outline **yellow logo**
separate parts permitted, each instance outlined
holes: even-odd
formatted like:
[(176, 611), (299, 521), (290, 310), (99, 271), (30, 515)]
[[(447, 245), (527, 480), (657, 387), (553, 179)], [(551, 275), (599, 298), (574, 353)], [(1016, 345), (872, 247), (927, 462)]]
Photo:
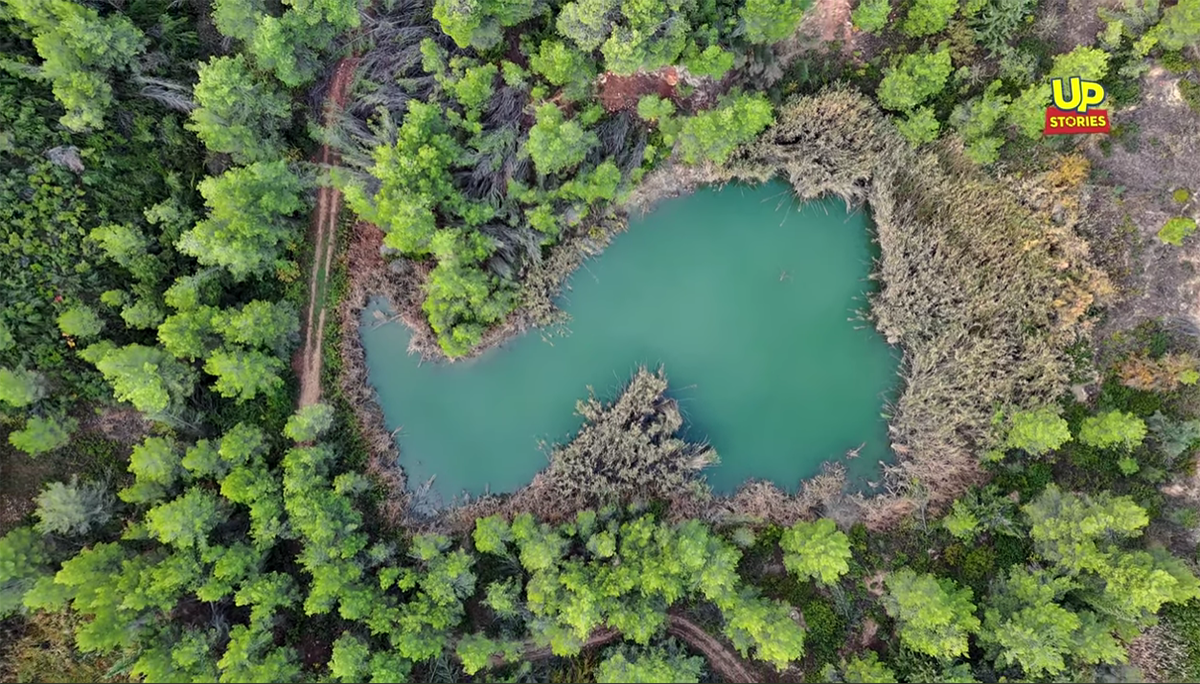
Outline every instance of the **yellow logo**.
[(1105, 90), (1099, 83), (1081, 80), (1077, 75), (1066, 79), (1056, 78), (1052, 82), (1053, 103), (1056, 109), (1063, 111), (1073, 111), (1083, 114), (1090, 108), (1100, 104), (1105, 99)]

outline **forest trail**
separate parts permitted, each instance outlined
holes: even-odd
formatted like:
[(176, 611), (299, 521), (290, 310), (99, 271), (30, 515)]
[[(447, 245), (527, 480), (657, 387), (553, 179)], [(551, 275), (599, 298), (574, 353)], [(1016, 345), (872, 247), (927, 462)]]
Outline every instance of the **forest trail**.
[[(332, 187), (322, 186), (318, 191), (313, 216), (313, 261), (309, 285), (309, 301), (303, 325), (304, 343), (294, 363), (300, 384), (298, 404), (300, 408), (320, 402), (321, 389), (322, 346), (327, 310), (325, 299), (330, 268), (336, 248), (337, 222), (342, 202), (342, 194)], [(330, 86), (324, 112), (325, 126), (331, 126), (338, 112), (345, 106), (358, 57), (345, 57), (338, 65)], [(324, 168), (338, 163), (338, 155), (326, 145), (322, 145), (317, 162)]]
[(667, 629), (668, 633), (682, 640), (694, 649), (704, 654), (708, 661), (711, 670), (727, 682), (753, 682), (758, 681), (754, 673), (737, 654), (731, 651), (700, 627), (681, 615), (671, 612), (668, 616)]
[[(748, 667), (738, 655), (730, 650), (700, 627), (686, 618), (676, 613), (668, 613), (667, 618), (667, 633), (680, 639), (705, 656), (709, 663), (711, 670), (727, 682), (750, 683), (759, 681), (752, 669)], [(593, 631), (581, 648), (586, 649), (604, 645), (620, 638), (621, 632), (610, 627), (602, 627)], [(538, 647), (529, 641), (522, 650), (521, 659), (528, 661), (541, 660), (553, 656), (551, 647)], [(490, 659), (490, 666), (494, 668), (503, 666), (506, 662), (500, 654), (494, 654)]]

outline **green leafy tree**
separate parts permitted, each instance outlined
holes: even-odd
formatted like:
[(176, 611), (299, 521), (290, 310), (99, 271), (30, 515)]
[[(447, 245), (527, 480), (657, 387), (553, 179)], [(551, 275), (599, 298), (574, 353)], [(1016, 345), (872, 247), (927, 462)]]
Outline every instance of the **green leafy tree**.
[(123, 14), (114, 13), (102, 18), (95, 9), (65, 0), (4, 0), (12, 16), (26, 24), (33, 35), (33, 44), (43, 61), (38, 74), (50, 82), (56, 99), (65, 107), (66, 113), (59, 121), (72, 131), (84, 131), (103, 127), (104, 116), (113, 101), (110, 73), (130, 68), (134, 59), (144, 50), (146, 42), (140, 30)]
[(439, 22), (444, 33), (452, 38), (460, 48), (473, 47), (479, 50), (487, 50), (501, 41), (504, 27), (511, 27), (536, 16), (544, 11), (545, 5), (538, 0), (515, 0), (504, 2), (493, 0), (436, 0), (433, 7), (433, 18)]
[(295, 649), (275, 647), (273, 632), (254, 626), (236, 625), (230, 631), (228, 644), (224, 653), (217, 663), (220, 670), (220, 683), (244, 682), (287, 682), (297, 680), (302, 671)]
[(556, 26), (559, 33), (575, 42), (583, 52), (589, 53), (600, 47), (611, 34), (613, 16), (620, 6), (619, 0), (575, 0), (562, 6), (556, 20)]
[(959, 588), (953, 580), (937, 578), (931, 575), (919, 575), (906, 568), (891, 574), (885, 581), (888, 591), (884, 601), (885, 610), (898, 622), (898, 631), (902, 642), (915, 651), (940, 659), (946, 659), (965, 655), (968, 647), (968, 636), (979, 631), (980, 621), (974, 616), (975, 608), (972, 602), (972, 591), (968, 588)]
[(1137, 536), (1149, 521), (1146, 511), (1128, 497), (1104, 493), (1093, 497), (1062, 492), (1056, 485), (1050, 483), (1036, 499), (1022, 508), (1031, 526), (1029, 534), (1038, 555), (1072, 574), (1087, 570), (1100, 571), (1107, 567), (1110, 558), (1103, 547), (1103, 543), (1116, 538)]
[(804, 13), (812, 3), (808, 0), (785, 0), (781, 1), (761, 0), (747, 0), (739, 10), (739, 16), (742, 22), (742, 29), (746, 40), (753, 44), (768, 44), (775, 43), (793, 34), (799, 25)]
[(785, 670), (789, 663), (802, 657), (804, 653), (805, 631), (792, 619), (790, 607), (782, 603), (748, 595), (743, 595), (721, 607), (726, 622), (724, 633), (735, 647), (745, 656), (753, 646), (757, 658), (772, 664), (778, 670)]
[(639, 117), (647, 121), (654, 122), (669, 118), (676, 112), (675, 107), (672, 101), (656, 95), (651, 94), (642, 96), (638, 101), (637, 110)]
[(88, 534), (93, 528), (101, 526), (111, 518), (112, 498), (102, 483), (79, 484), (76, 476), (72, 476), (70, 483), (54, 482), (45, 484), (43, 491), (35, 498), (37, 507), (35, 513), (39, 520), (35, 528), (44, 534), (58, 534), (76, 536)]
[(199, 81), (193, 90), (197, 106), (192, 112), (188, 128), (195, 132), (209, 150), (231, 154), (240, 163), (271, 160), (282, 156), (283, 146), (281, 131), (291, 116), (291, 105), (287, 97), (275, 89), (270, 83), (259, 78), (248, 65), (244, 55), (213, 57), (198, 69)]
[(1196, 0), (1181, 0), (1177, 4), (1163, 11), (1162, 20), (1153, 30), (1157, 42), (1166, 50), (1179, 50), (1200, 43), (1200, 3)]
[(950, 534), (956, 538), (965, 540), (974, 538), (980, 526), (980, 521), (973, 511), (960, 499), (954, 502), (951, 510), (942, 521), (943, 525)]
[(199, 308), (183, 310), (167, 316), (157, 328), (157, 336), (164, 349), (177, 358), (191, 361), (208, 356), (219, 345), (220, 341), (214, 321), (218, 316), (219, 310), (214, 307), (200, 306)]
[(683, 56), (684, 65), (690, 74), (697, 76), (704, 76), (720, 80), (732, 68), (736, 58), (733, 52), (723, 49), (717, 45), (710, 45), (701, 50), (695, 48), (689, 49)]
[(909, 9), (908, 13), (901, 25), (901, 30), (910, 37), (919, 37), (931, 35), (938, 33), (945, 29), (950, 19), (958, 9), (958, 2), (954, 0), (915, 0)]
[(479, 218), (480, 207), (468, 201), (454, 185), (453, 168), (468, 154), (456, 140), (457, 128), (438, 105), (412, 101), (397, 133), (395, 145), (381, 145), (374, 150), (370, 173), (378, 182), (378, 189), (370, 196), (363, 185), (345, 179), (342, 183), (348, 205), (363, 219), (379, 225), (386, 233), (384, 244), (409, 256), (425, 256), (433, 251), (433, 239), (438, 227), (437, 213), (472, 218), (467, 223), (474, 224), (488, 217)]
[(15, 371), (5, 368), (0, 368), (0, 401), (18, 408), (28, 406), (35, 403), (45, 396), (46, 392), (45, 378), (39, 373), (19, 368)]
[(481, 553), (488, 553), (508, 556), (507, 543), (513, 539), (512, 532), (507, 522), (500, 515), (493, 515), (476, 520), (476, 525), (473, 535), (476, 550)]
[(77, 305), (60, 313), (57, 320), (58, 326), (64, 335), (86, 339), (97, 336), (104, 327), (104, 323), (92, 308), (83, 305)]
[(356, 684), (365, 681), (365, 676), (369, 668), (371, 655), (369, 646), (349, 633), (344, 633), (333, 644), (332, 654), (329, 663), (330, 673), (335, 679), (344, 684)]
[(559, 40), (545, 40), (539, 44), (537, 52), (529, 56), (529, 68), (535, 73), (542, 76), (553, 85), (564, 87), (564, 94), (569, 98), (575, 100), (584, 100), (590, 95), (596, 75), (596, 65), (589, 56)]
[(28, 527), (17, 527), (0, 538), (0, 619), (6, 618), (22, 609), (23, 596), (40, 578), (45, 577), (50, 570), (50, 557), (47, 546), (40, 535)]
[(298, 11), (287, 11), (281, 17), (261, 16), (247, 47), (247, 52), (252, 55), (257, 66), (262, 70), (272, 72), (281, 83), (290, 88), (296, 88), (313, 80), (321, 67), (320, 55), (316, 49), (328, 43), (333, 34), (327, 26), (310, 24)]
[(213, 492), (193, 486), (182, 496), (172, 501), (161, 504), (147, 511), (145, 521), (147, 531), (161, 542), (185, 548), (191, 548), (204, 545), (209, 532), (227, 518), (217, 496)]
[(851, 14), (851, 21), (856, 28), (868, 33), (877, 33), (886, 27), (891, 8), (888, 0), (862, 0), (854, 9)]
[(133, 270), (136, 266), (147, 254), (150, 242), (140, 230), (128, 224), (106, 224), (94, 228), (88, 235), (89, 239), (99, 245), (107, 257), (123, 267)]
[(288, 167), (285, 161), (260, 162), (227, 171), (219, 176), (206, 178), (198, 185), (209, 211), (208, 217), (181, 235), (176, 245), (180, 251), (196, 258), (201, 264), (223, 267), (239, 282), (251, 275), (261, 273), (278, 264), (280, 244), (293, 241), (297, 234), (296, 225), (287, 218), (303, 208), (301, 181)]
[(192, 393), (195, 377), (193, 371), (159, 348), (133, 344), (122, 347), (115, 347), (109, 343), (103, 342), (90, 346), (81, 353), (84, 359), (94, 364), (112, 386), (115, 395), (118, 400), (130, 402), (135, 408), (145, 413), (161, 413), (178, 404)]
[(1096, 416), (1089, 416), (1081, 422), (1078, 437), (1080, 442), (1099, 448), (1119, 446), (1125, 449), (1133, 449), (1142, 443), (1147, 432), (1146, 424), (1142, 419), (1130, 413), (1117, 410), (1111, 410)]
[(884, 69), (884, 75), (877, 91), (877, 96), (881, 106), (886, 109), (898, 111), (910, 111), (933, 96), (941, 92), (952, 70), (951, 57), (947, 46), (931, 53), (924, 52), (905, 55), (897, 66)]
[(504, 581), (497, 581), (488, 584), (484, 600), (484, 604), (493, 610), (499, 617), (513, 617), (519, 614), (521, 605), (518, 587), (513, 580), (510, 578)]
[(453, 82), (452, 90), (456, 98), (466, 111), (470, 119), (477, 120), (484, 108), (491, 99), (495, 91), (495, 83), (499, 74), (499, 68), (494, 64), (466, 67), (461, 78)]
[(432, 247), (439, 263), (430, 274), (426, 287), (426, 299), (422, 306), (443, 350), (450, 356), (459, 356), (467, 353), (480, 342), (487, 327), (503, 320), (516, 306), (517, 300), (511, 283), (503, 281), (482, 268), (480, 263), (493, 247), (486, 235), (453, 230), (446, 230), (437, 232), (432, 241)]
[(980, 641), (994, 653), (997, 663), (1002, 667), (1020, 665), (1029, 677), (1038, 678), (1059, 674), (1066, 669), (1073, 650), (1076, 636), (1082, 625), (1079, 616), (1058, 603), (1077, 585), (1069, 577), (1057, 577), (1043, 569), (1029, 572), (1022, 568), (1010, 570), (1000, 581), (989, 597), (989, 603), (984, 613), (984, 628), (980, 633)]
[(489, 666), (491, 657), (502, 652), (501, 644), (481, 634), (468, 634), (460, 638), (456, 647), (456, 651), (461, 661), (464, 671), (469, 675), (474, 675), (481, 670)]
[(1000, 147), (1004, 142), (1002, 137), (995, 135), (995, 129), (1004, 119), (1011, 99), (1008, 95), (1000, 92), (1004, 82), (998, 79), (990, 84), (982, 95), (967, 102), (957, 105), (951, 115), (950, 123), (964, 138), (966, 156), (978, 164), (991, 164), (998, 160)]
[(324, 433), (333, 425), (334, 415), (333, 407), (324, 403), (317, 403), (302, 407), (292, 416), (288, 420), (284, 428), (284, 435), (298, 443), (310, 442), (315, 440)]
[(597, 683), (653, 682), (672, 683), (699, 682), (705, 664), (702, 657), (672, 653), (662, 647), (641, 649), (620, 648), (600, 662), (596, 671), (596, 679)]
[(737, 147), (750, 142), (774, 121), (771, 105), (763, 95), (740, 95), (727, 100), (716, 108), (685, 119), (679, 137), (680, 147), (684, 161), (690, 164), (706, 161), (722, 165)]
[(1057, 449), (1070, 440), (1071, 436), (1067, 421), (1060, 417), (1056, 408), (1045, 407), (1040, 409), (1015, 413), (1010, 416), (1005, 444), (1007, 448), (1021, 449), (1032, 455), (1037, 456)]
[(153, 330), (163, 321), (165, 315), (158, 302), (151, 299), (140, 299), (122, 308), (121, 316), (128, 328), (132, 329)]
[(873, 651), (867, 650), (863, 657), (853, 656), (842, 665), (842, 681), (866, 684), (894, 684), (898, 681), (894, 672), (884, 664), (879, 662), (877, 654)]
[(536, 108), (536, 122), (530, 131), (527, 146), (527, 150), (539, 174), (550, 175), (572, 168), (580, 164), (593, 146), (597, 145), (599, 141), (596, 134), (585, 130), (577, 120), (566, 121), (559, 107), (552, 103), (544, 103)]
[(932, 109), (928, 107), (921, 107), (912, 111), (902, 120), (898, 120), (896, 124), (898, 132), (913, 145), (917, 146), (931, 142), (937, 139), (940, 129), (940, 125)]
[(813, 522), (799, 522), (783, 532), (780, 543), (784, 553), (783, 562), (788, 571), (803, 579), (813, 578), (827, 585), (834, 583), (849, 570), (851, 554), (849, 537), (837, 529), (833, 519), (823, 518)]
[(299, 315), (294, 305), (289, 301), (270, 302), (254, 300), (237, 309), (224, 310), (217, 313), (212, 323), (228, 344), (241, 344), (254, 347), (267, 347), (279, 352), (285, 352), (289, 344), (295, 341), (299, 330)]
[(62, 418), (34, 416), (28, 419), (23, 429), (14, 431), (9, 434), (9, 444), (30, 455), (37, 455), (58, 449), (67, 445), (70, 441), (70, 437), (77, 425), (75, 420), (71, 418)]
[(284, 362), (277, 358), (257, 351), (248, 351), (236, 348), (216, 350), (207, 360), (204, 367), (205, 371), (217, 379), (214, 387), (221, 396), (228, 398), (235, 398), (240, 403), (251, 400), (261, 394), (269, 396), (283, 387), (283, 381), (279, 374), (285, 367)]
[(253, 36), (260, 19), (266, 14), (265, 3), (261, 0), (214, 0), (212, 7), (212, 16), (213, 22), (220, 33), (225, 36), (243, 41), (249, 41)]

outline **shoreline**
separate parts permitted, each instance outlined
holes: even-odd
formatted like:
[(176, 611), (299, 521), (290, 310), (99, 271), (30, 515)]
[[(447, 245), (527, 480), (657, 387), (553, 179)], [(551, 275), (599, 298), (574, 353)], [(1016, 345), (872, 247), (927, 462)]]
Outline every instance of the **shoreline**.
[[(647, 213), (661, 200), (685, 195), (704, 185), (785, 179), (800, 202), (835, 195), (851, 205), (869, 205), (878, 251), (868, 278), (878, 284), (861, 316), (902, 353), (896, 397), (888, 406), (888, 436), (894, 462), (884, 463), (879, 494), (846, 494), (844, 472), (830, 461), (821, 475), (802, 481), (794, 496), (765, 481), (748, 481), (730, 496), (673, 497), (669, 514), (718, 522), (730, 516), (750, 516), (785, 525), (821, 514), (846, 522), (863, 521), (870, 530), (887, 530), (913, 512), (937, 511), (985, 477), (977, 455), (997, 446), (996, 409), (1021, 410), (1051, 403), (1067, 389), (1070, 344), (1090, 339), (1092, 322), (1084, 315), (1091, 303), (1103, 303), (1104, 277), (1091, 263), (1085, 241), (1076, 233), (1078, 211), (1063, 216), (1062, 205), (1073, 200), (1066, 190), (1047, 191), (1038, 178), (991, 177), (963, 172), (953, 144), (917, 151), (899, 139), (891, 123), (864, 96), (837, 88), (820, 95), (796, 99), (781, 108), (779, 121), (756, 142), (741, 149), (724, 168), (666, 165), (649, 174), (623, 198), (615, 214), (576, 231), (525, 275), (523, 305), (466, 357), (471, 358), (535, 327), (549, 330), (566, 316), (552, 305), (573, 272), (627, 227), (627, 216)], [(351, 268), (351, 294), (341, 308), (343, 341), (347, 396), (362, 397), (355, 411), (368, 442), (399, 471), (398, 453), (368, 382), (357, 325), (369, 294), (382, 294), (413, 334), (408, 351), (432, 360), (444, 359), (419, 306), (422, 265), (401, 259), (389, 265), (377, 248), (383, 232), (372, 227), (376, 242), (370, 268)], [(417, 529), (455, 528), (496, 512), (533, 512), (551, 519), (575, 505), (547, 490), (546, 468), (515, 493), (482, 497), (416, 520), (410, 506), (404, 518)], [(356, 229), (353, 250), (362, 251), (369, 232)], [(392, 492), (393, 500), (412, 503), (412, 491)]]

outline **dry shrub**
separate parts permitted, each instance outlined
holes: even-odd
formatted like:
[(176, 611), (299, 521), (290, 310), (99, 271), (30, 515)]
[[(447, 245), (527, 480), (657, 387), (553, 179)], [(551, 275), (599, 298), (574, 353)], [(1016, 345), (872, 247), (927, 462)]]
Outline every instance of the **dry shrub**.
[(729, 165), (729, 174), (740, 179), (763, 182), (782, 174), (788, 179), (800, 199), (812, 199), (831, 193), (856, 204), (866, 200), (869, 184), (886, 150), (895, 145), (896, 134), (890, 122), (880, 115), (874, 104), (862, 95), (846, 89), (832, 89), (819, 96), (794, 99), (777, 110), (777, 122), (755, 142), (741, 150)]
[(1072, 153), (1059, 157), (1054, 168), (1046, 174), (1046, 179), (1054, 188), (1073, 189), (1079, 187), (1088, 177), (1090, 170), (1090, 162), (1087, 157), (1079, 153)]
[(704, 497), (708, 491), (694, 475), (718, 461), (715, 451), (706, 444), (691, 444), (676, 436), (684, 422), (676, 401), (666, 397), (667, 381), (662, 369), (653, 374), (641, 367), (616, 402), (605, 404), (592, 395), (586, 400), (577, 402), (576, 410), (586, 421), (572, 442), (552, 450), (550, 465), (543, 475), (555, 496), (583, 503), (587, 506), (632, 499), (668, 498), (686, 495)]
[(1121, 383), (1126, 386), (1145, 391), (1170, 392), (1178, 389), (1181, 384), (1195, 384), (1197, 371), (1200, 366), (1200, 360), (1188, 353), (1171, 353), (1159, 359), (1152, 359), (1143, 354), (1133, 355), (1119, 362), (1117, 370)]

